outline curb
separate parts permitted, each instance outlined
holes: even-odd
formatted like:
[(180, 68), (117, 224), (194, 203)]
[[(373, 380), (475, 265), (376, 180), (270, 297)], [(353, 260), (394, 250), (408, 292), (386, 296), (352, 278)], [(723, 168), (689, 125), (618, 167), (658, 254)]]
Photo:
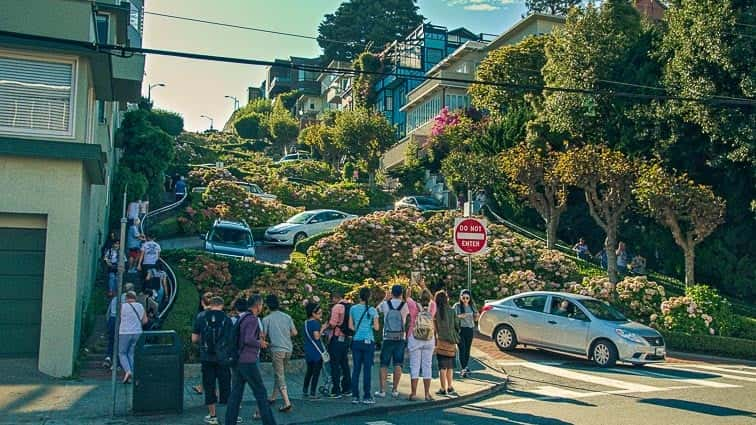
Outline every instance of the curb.
[(756, 361), (736, 358), (694, 353), (690, 352), (674, 351), (668, 351), (668, 356), (682, 360), (694, 361), (698, 360), (711, 361), (717, 361), (742, 364), (750, 366), (756, 366)]

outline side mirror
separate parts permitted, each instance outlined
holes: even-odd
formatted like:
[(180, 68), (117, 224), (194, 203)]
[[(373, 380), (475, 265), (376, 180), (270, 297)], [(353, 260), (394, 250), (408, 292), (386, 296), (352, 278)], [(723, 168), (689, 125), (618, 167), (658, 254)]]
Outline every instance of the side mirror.
[(202, 240), (206, 240), (207, 236), (207, 234), (202, 234), (198, 237)]

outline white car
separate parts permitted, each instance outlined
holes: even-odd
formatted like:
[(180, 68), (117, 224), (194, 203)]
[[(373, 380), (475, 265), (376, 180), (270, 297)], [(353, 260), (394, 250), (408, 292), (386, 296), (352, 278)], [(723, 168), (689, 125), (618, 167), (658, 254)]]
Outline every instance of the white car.
[[(276, 195), (264, 192), (257, 184), (240, 181), (230, 181), (233, 183), (238, 185), (242, 187), (253, 196), (258, 197), (264, 200), (273, 200), (278, 199)], [(203, 193), (208, 187), (200, 186), (202, 187), (196, 187), (192, 189), (192, 192), (199, 193)]]
[(296, 153), (288, 154), (284, 156), (279, 160), (276, 162), (280, 164), (282, 163), (293, 162), (303, 160), (307, 160), (311, 159), (310, 154), (305, 152), (298, 152)]
[(333, 230), (340, 224), (346, 220), (358, 217), (354, 215), (335, 210), (321, 209), (302, 212), (292, 217), (285, 222), (268, 228), (265, 233), (265, 242), (277, 245), (289, 245), (294, 246), (298, 242), (308, 237)]

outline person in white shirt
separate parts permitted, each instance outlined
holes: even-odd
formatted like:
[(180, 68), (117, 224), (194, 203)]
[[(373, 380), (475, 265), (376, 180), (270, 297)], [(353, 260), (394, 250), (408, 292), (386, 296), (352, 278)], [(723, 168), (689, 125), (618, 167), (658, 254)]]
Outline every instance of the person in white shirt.
[(133, 372), (134, 354), (136, 344), (142, 331), (142, 326), (148, 322), (148, 318), (142, 305), (137, 302), (136, 292), (130, 291), (125, 294), (125, 302), (121, 304), (121, 317), (119, 331), (119, 360), (124, 373), (123, 384), (129, 383)]
[(156, 265), (160, 257), (161, 248), (159, 244), (154, 241), (154, 236), (147, 234), (147, 241), (141, 246), (141, 252), (138, 264), (137, 269), (145, 273), (151, 269), (156, 268)]

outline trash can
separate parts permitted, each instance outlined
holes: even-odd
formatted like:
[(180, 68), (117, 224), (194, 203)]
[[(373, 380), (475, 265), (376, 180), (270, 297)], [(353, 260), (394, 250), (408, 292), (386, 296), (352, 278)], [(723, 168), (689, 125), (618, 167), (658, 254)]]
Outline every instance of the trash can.
[(184, 378), (182, 345), (176, 331), (147, 331), (142, 333), (135, 348), (132, 402), (132, 412), (136, 415), (147, 415), (169, 413), (181, 414), (183, 407), (183, 396)]

